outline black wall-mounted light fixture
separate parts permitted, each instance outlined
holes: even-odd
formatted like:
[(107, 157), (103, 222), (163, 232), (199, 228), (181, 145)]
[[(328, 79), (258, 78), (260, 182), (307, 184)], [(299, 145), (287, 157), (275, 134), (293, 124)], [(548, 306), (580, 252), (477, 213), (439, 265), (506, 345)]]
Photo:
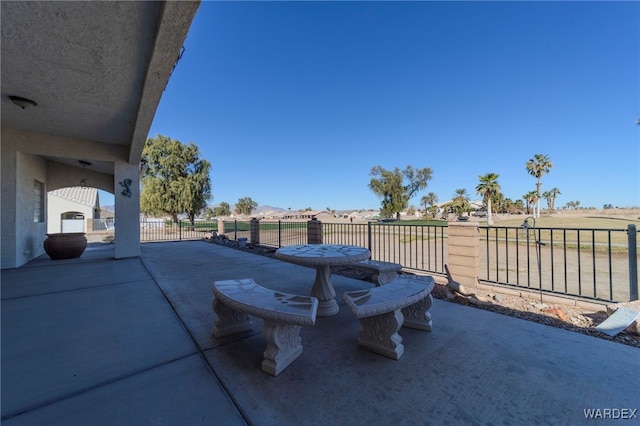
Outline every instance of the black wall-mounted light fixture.
[(16, 105), (23, 109), (25, 109), (29, 107), (33, 107), (38, 106), (36, 102), (32, 100), (18, 96), (12, 96), (14, 95), (10, 96), (9, 95), (9, 99)]

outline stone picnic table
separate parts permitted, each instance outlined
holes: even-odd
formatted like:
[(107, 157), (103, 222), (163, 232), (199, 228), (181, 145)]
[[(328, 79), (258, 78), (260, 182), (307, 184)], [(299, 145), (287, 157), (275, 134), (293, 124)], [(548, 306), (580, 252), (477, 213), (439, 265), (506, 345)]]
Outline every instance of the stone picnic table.
[(278, 249), (275, 254), (278, 259), (305, 266), (311, 266), (316, 268), (316, 277), (311, 292), (311, 296), (316, 297), (319, 301), (318, 305), (317, 316), (322, 317), (332, 316), (338, 313), (339, 308), (335, 298), (336, 294), (331, 279), (331, 265), (344, 265), (368, 259), (371, 254), (367, 248), (350, 245), (313, 244), (288, 246)]

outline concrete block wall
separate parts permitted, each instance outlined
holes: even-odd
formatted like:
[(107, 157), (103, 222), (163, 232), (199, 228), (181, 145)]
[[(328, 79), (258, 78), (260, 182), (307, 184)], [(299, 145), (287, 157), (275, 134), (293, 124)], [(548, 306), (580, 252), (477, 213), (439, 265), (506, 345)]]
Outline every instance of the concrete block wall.
[(322, 244), (323, 242), (322, 225), (320, 221), (313, 217), (308, 223), (308, 244)]
[(477, 223), (471, 222), (448, 222), (448, 267), (458, 282), (468, 287), (476, 287), (480, 268), (480, 244), (479, 231)]
[(255, 218), (252, 218), (250, 224), (250, 243), (255, 244), (260, 244), (260, 240), (259, 235), (260, 235), (259, 228), (259, 220)]

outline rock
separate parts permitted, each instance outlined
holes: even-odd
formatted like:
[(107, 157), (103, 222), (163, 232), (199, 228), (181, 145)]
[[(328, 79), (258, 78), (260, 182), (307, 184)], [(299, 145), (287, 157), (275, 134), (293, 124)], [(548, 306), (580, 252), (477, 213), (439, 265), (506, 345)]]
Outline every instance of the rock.
[(556, 307), (552, 307), (550, 308), (542, 309), (543, 312), (551, 314), (555, 316), (559, 319), (565, 322), (571, 322), (568, 315), (567, 314), (562, 308)]
[(532, 304), (535, 308), (539, 310), (544, 311), (548, 309), (549, 309), (549, 305), (542, 303), (532, 303)]
[(498, 294), (495, 294), (493, 297), (493, 299), (497, 301), (499, 303), (503, 302), (502, 301), (502, 295)]

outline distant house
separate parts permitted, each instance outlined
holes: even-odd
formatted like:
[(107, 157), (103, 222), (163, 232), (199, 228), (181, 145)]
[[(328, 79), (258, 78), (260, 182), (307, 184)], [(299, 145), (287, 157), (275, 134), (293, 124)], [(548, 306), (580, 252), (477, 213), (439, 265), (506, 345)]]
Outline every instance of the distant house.
[(290, 211), (278, 213), (273, 215), (273, 218), (277, 218), (281, 220), (305, 219), (309, 220), (315, 218), (319, 220), (325, 219), (333, 217), (333, 214), (326, 210), (322, 211), (316, 211), (308, 210), (306, 211), (296, 211), (294, 212)]
[(51, 191), (47, 195), (47, 233), (74, 232), (87, 232), (93, 230), (94, 219), (100, 219), (101, 214), (98, 191), (96, 188), (82, 187), (69, 187)]

